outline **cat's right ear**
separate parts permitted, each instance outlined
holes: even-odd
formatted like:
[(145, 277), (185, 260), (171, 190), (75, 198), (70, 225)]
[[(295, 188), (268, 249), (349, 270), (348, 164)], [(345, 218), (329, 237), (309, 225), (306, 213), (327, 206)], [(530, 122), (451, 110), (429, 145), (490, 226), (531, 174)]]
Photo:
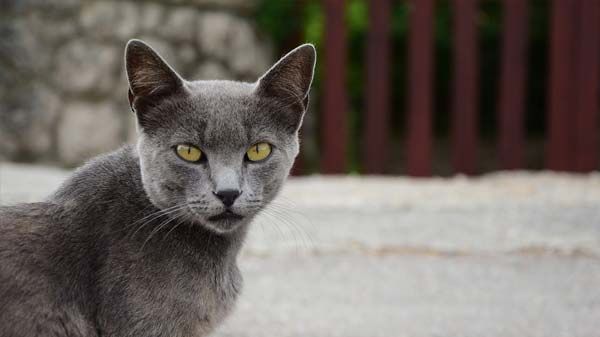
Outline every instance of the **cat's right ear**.
[(305, 110), (308, 104), (308, 95), (312, 82), (314, 74), (316, 59), (316, 51), (314, 45), (310, 44), (304, 44), (289, 52), (284, 56), (263, 75), (258, 81), (259, 85), (257, 90), (260, 95), (271, 96), (289, 102), (295, 101), (302, 104)]
[(312, 82), (314, 74), (316, 61), (316, 51), (314, 45), (310, 44), (304, 44), (291, 51), (283, 57), (274, 65), (258, 80), (257, 93), (261, 96), (274, 98), (286, 106), (280, 114), (285, 127), (293, 132), (297, 132), (302, 122), (302, 118), (308, 106), (309, 96), (309, 92)]
[(144, 103), (155, 102), (166, 96), (174, 94), (183, 90), (184, 82), (182, 78), (167, 64), (161, 56), (148, 45), (140, 40), (132, 39), (127, 44), (125, 54), (125, 60), (126, 72), (129, 84), (129, 90), (128, 95), (131, 108), (135, 112), (139, 114), (138, 107), (139, 103)]

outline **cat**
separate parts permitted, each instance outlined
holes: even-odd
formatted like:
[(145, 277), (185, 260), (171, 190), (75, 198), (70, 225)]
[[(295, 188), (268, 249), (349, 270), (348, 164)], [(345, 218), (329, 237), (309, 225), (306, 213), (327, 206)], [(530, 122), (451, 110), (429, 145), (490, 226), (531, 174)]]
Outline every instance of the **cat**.
[(172, 337), (205, 336), (215, 329), (231, 311), (243, 284), (236, 260), (252, 219), (276, 196), (288, 174), (299, 149), (298, 132), (305, 114), (316, 61), (314, 45), (301, 45), (282, 58), (254, 83), (230, 81), (186, 81), (152, 48), (140, 40), (130, 40), (126, 46), (125, 66), (129, 84), (129, 103), (137, 119), (138, 139), (136, 146), (125, 146), (113, 152), (93, 159), (76, 170), (45, 202), (0, 207), (0, 337), (68, 336), (73, 337), (167, 336)]

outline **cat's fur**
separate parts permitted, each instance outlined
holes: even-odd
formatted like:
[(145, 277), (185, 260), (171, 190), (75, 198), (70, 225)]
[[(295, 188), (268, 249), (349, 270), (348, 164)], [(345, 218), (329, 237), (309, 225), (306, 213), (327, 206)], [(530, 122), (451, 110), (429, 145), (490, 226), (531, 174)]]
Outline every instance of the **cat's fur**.
[[(253, 216), (274, 198), (288, 174), (298, 150), (298, 130), (306, 110), (316, 57), (313, 45), (303, 45), (289, 53), (254, 84), (229, 81), (185, 81), (170, 68), (158, 54), (141, 41), (131, 40), (126, 47), (126, 68), (130, 86), (129, 99), (138, 120), (139, 139), (137, 147), (126, 146), (117, 151), (94, 159), (76, 171), (55, 194), (43, 202), (0, 208), (0, 337), (69, 336), (167, 336), (172, 337), (205, 336), (217, 326), (231, 310), (241, 286), (241, 277), (236, 264), (236, 258)], [(244, 219), (208, 220), (212, 216), (222, 213), (226, 208), (213, 192), (236, 189), (242, 192), (231, 209)], [(194, 144), (203, 150), (208, 161), (198, 164), (185, 162), (176, 156), (173, 147), (181, 143)], [(273, 144), (273, 151), (265, 161), (255, 163), (243, 160), (247, 148), (260, 141)]]

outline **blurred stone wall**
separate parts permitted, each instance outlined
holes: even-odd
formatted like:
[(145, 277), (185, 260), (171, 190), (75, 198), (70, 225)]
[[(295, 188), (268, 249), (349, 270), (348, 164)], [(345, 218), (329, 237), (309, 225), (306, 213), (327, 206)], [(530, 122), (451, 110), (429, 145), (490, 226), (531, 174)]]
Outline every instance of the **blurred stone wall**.
[(258, 32), (252, 21), (252, 14), (256, 7), (256, 0), (80, 0), (0, 0), (0, 133), (0, 160), (7, 160), (55, 163), (66, 166), (74, 166), (97, 154), (108, 151), (135, 139), (135, 124), (127, 99), (127, 86), (123, 62), (123, 52), (126, 41), (132, 38), (142, 38), (160, 52), (175, 69), (186, 79), (236, 79), (254, 81), (273, 61), (272, 48), (268, 39)]

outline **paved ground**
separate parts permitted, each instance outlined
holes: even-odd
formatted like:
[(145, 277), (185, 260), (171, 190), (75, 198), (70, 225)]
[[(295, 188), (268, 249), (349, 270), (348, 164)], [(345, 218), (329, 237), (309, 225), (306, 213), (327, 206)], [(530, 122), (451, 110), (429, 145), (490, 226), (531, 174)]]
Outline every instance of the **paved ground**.
[[(216, 335), (221, 337), (300, 336), (388, 337), (453, 336), (537, 336), (600, 337), (600, 174), (574, 176), (546, 173), (496, 174), (474, 179), (463, 178), (418, 180), (403, 178), (355, 178), (349, 177), (292, 179), (277, 202), (254, 226), (240, 261), (246, 282), (237, 310)], [(0, 164), (0, 203), (38, 200), (58, 184), (66, 173), (60, 170)]]

